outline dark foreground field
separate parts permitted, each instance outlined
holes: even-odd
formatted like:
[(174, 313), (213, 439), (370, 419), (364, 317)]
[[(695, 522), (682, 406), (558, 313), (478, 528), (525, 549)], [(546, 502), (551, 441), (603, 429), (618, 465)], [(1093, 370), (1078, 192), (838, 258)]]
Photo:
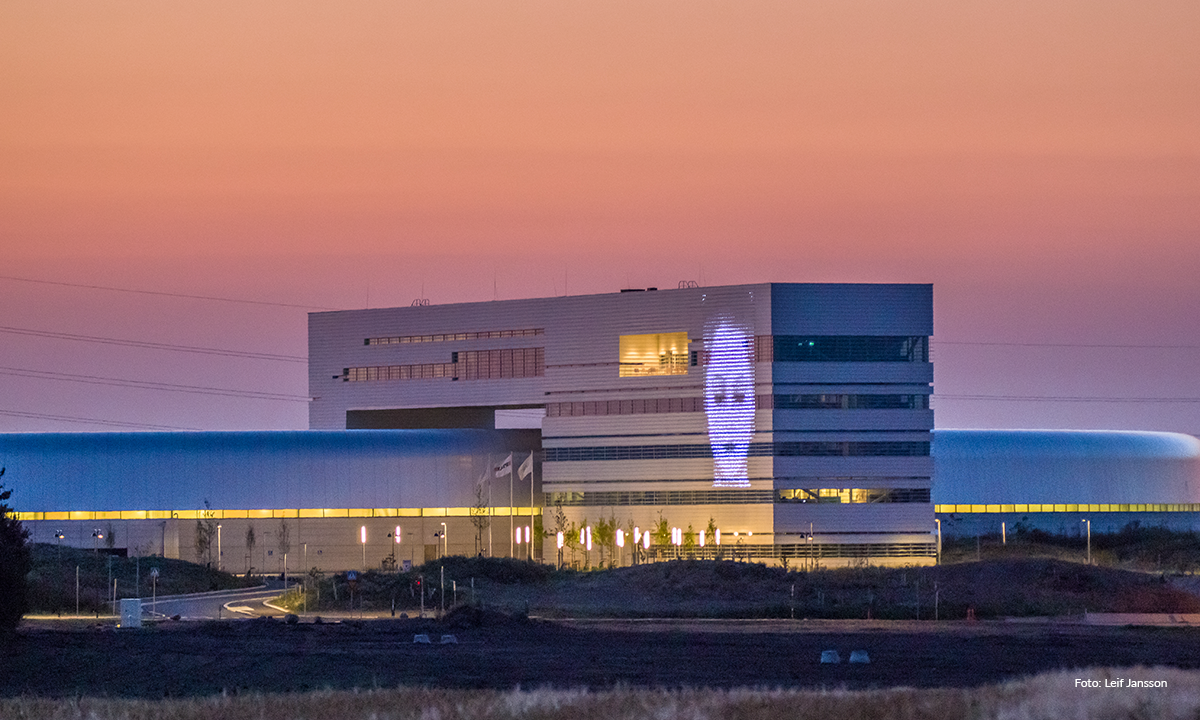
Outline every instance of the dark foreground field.
[[(1125, 628), (993, 622), (960, 623), (901, 621), (614, 621), (562, 622), (526, 621), (490, 614), (444, 624), (413, 619), (289, 625), (273, 620), (164, 624), (157, 627), (123, 631), (86, 625), (29, 624), (0, 652), (0, 696), (94, 696), (156, 698), (230, 693), (389, 688), (404, 686), (509, 690), (513, 688), (714, 687), (820, 688), (971, 687), (1048, 671), (1090, 667), (1143, 666), (1200, 667), (1200, 630), (1188, 628)], [(436, 642), (443, 633), (454, 633), (458, 645), (415, 645), (415, 633), (429, 633)], [(851, 665), (843, 662), (852, 650), (867, 650), (871, 664)], [(843, 664), (821, 665), (821, 650), (839, 650)]]

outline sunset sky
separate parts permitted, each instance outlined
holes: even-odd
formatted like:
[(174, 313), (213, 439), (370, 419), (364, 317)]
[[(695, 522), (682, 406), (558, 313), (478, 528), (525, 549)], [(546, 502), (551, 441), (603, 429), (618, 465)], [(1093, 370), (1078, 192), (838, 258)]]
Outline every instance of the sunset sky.
[[(188, 3), (47, 0), (0, 4), (0, 430), (277, 429), (306, 427), (306, 311), (320, 309), (610, 292), (626, 287), (753, 282), (933, 282), (934, 292), (937, 426), (1200, 430), (1200, 6), (1195, 0), (954, 2), (641, 0), (592, 3), (565, 1), (254, 1)], [(113, 343), (111, 339), (284, 356), (215, 355)], [(113, 379), (193, 388), (108, 385)]]

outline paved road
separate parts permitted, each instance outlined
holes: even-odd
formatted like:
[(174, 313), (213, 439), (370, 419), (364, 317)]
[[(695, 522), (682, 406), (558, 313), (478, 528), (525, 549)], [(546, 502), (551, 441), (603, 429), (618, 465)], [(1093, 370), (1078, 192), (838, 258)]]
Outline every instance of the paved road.
[(242, 590), (232, 590), (176, 596), (159, 596), (155, 602), (150, 598), (142, 598), (144, 611), (167, 617), (179, 615), (184, 619), (250, 618), (267, 615), (281, 615), (282, 613), (266, 606), (262, 602), (282, 595), (282, 586), (276, 587), (269, 586)]

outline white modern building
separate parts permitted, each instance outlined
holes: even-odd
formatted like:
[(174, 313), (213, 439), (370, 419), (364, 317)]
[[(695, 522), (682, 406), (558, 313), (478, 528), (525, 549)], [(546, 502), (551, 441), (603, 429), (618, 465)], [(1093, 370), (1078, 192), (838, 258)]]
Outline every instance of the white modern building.
[[(579, 528), (601, 522), (635, 534), (664, 522), (680, 529), (676, 541), (698, 546), (692, 552), (767, 559), (820, 557), (823, 563), (853, 561), (920, 563), (934, 557), (930, 443), (933, 369), (927, 351), (932, 330), (932, 287), (912, 284), (756, 284), (714, 288), (648, 289), (601, 295), (318, 313), (309, 315), (311, 423), (313, 429), (398, 428), (491, 428), (521, 420), (542, 432), (533, 492), (548, 531), (562, 530), (570, 541)], [(650, 555), (675, 554), (661, 536)]]
[(934, 431), (933, 450), (936, 480), (933, 495), (935, 509), (945, 532), (952, 535), (999, 534), (1003, 525), (1007, 531), (1020, 527), (1072, 535), (1082, 532), (1086, 520), (1094, 532), (1116, 532), (1131, 523), (1189, 531), (1200, 530), (1200, 441), (1189, 435), (1161, 432), (1050, 430), (945, 430)]

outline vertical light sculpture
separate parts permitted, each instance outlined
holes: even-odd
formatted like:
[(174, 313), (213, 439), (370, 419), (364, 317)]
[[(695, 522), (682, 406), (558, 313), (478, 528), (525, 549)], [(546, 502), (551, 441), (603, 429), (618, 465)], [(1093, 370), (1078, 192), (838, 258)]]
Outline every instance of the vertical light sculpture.
[(755, 398), (754, 390), (753, 339), (746, 327), (735, 323), (727, 316), (719, 316), (707, 324), (705, 335), (707, 357), (705, 388), (705, 410), (714, 465), (714, 487), (750, 487), (747, 468), (750, 442), (754, 431)]
[(360, 529), (360, 542), (362, 546), (362, 563), (363, 571), (366, 571), (365, 549), (366, 543), (366, 529), (364, 524)]

